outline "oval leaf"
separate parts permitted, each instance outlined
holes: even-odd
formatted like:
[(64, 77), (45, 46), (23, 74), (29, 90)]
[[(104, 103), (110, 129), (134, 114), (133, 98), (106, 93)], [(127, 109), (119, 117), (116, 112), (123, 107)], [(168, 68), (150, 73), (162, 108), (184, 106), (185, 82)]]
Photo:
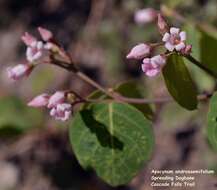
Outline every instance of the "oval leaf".
[(197, 60), (199, 61), (198, 66), (202, 69), (209, 73), (213, 77), (217, 78), (217, 65), (215, 60), (217, 59), (216, 48), (217, 50), (217, 31), (210, 26), (204, 26), (202, 25), (198, 26), (190, 25), (186, 25), (185, 29), (188, 35), (187, 44), (192, 44), (193, 50), (191, 55)]
[(207, 133), (208, 139), (212, 147), (217, 151), (217, 93), (215, 93), (212, 97), (210, 101), (210, 106), (208, 116), (208, 122)]
[(197, 93), (196, 88), (188, 70), (183, 61), (182, 57), (176, 54), (171, 54), (167, 60), (167, 63), (163, 69), (163, 74), (166, 85), (172, 97), (176, 100), (178, 104), (185, 108), (189, 110), (193, 110), (197, 108)]
[(217, 46), (217, 37), (211, 34), (206, 32), (201, 29), (201, 39), (200, 43), (201, 51), (201, 59), (202, 63), (205, 67), (209, 69), (214, 73), (216, 78), (217, 78), (217, 52), (216, 54)]
[[(117, 92), (124, 96), (131, 98), (143, 98), (143, 96), (139, 87), (138, 83), (137, 83), (133, 81), (129, 81), (131, 82), (126, 82), (119, 85), (115, 90)], [(152, 120), (153, 118), (153, 114), (154, 114), (152, 109), (150, 105), (148, 104), (132, 104), (134, 103), (130, 104), (142, 112), (147, 119)]]
[(150, 158), (153, 149), (154, 139), (151, 124), (143, 115), (142, 113), (133, 107), (127, 104), (115, 103), (101, 103), (97, 104), (93, 104), (88, 109), (78, 112), (75, 116), (73, 122), (70, 127), (70, 140), (75, 154), (80, 164), (85, 168), (90, 168), (95, 170), (98, 176), (99, 176), (108, 183), (113, 186), (125, 184), (131, 180)]
[[(190, 71), (193, 78), (194, 78), (198, 88), (201, 91), (211, 91), (214, 87), (215, 83), (212, 76), (217, 76), (217, 72), (215, 75), (215, 72), (212, 72), (213, 74), (210, 76), (211, 73), (207, 73), (206, 69), (205, 72), (200, 72), (205, 70), (201, 69), (203, 68), (196, 66), (198, 65), (193, 64), (187, 59), (184, 58), (184, 62), (188, 65), (188, 68), (190, 68)], [(186, 26), (185, 24), (185, 30), (188, 35), (187, 42), (187, 44), (191, 44), (193, 48), (193, 50), (191, 54), (196, 60), (201, 61), (200, 55), (201, 57), (201, 52), (200, 43), (202, 36), (201, 32), (199, 31), (197, 27), (191, 24), (187, 24)], [(208, 69), (206, 65), (201, 63), (201, 65), (207, 69)]]

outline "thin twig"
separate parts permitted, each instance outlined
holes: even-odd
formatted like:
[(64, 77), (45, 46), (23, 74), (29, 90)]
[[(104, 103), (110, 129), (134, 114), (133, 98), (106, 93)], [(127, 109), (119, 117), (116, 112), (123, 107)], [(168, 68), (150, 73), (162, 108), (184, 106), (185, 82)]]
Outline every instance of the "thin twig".
[[(63, 68), (74, 73), (76, 76), (90, 85), (94, 87), (113, 99), (114, 101), (130, 103), (139, 104), (158, 104), (170, 102), (174, 101), (172, 97), (157, 98), (153, 99), (139, 98), (131, 98), (123, 96), (111, 90), (109, 90), (105, 88), (98, 83), (82, 72), (77, 70), (75, 71), (74, 67), (70, 68), (70, 67), (64, 64), (57, 62), (59, 63), (55, 63), (54, 61), (54, 64)], [(198, 95), (197, 98), (199, 101), (203, 101), (208, 99), (210, 98), (212, 94), (200, 94), (202, 95)], [(196, 63), (200, 65), (203, 65), (191, 56), (187, 57), (190, 59), (192, 59), (191, 61)], [(86, 101), (93, 102), (97, 102), (100, 100), (94, 99), (86, 99)], [(72, 65), (71, 63), (70, 65)]]
[(202, 63), (195, 59), (193, 56), (189, 55), (185, 55), (186, 58), (194, 64), (198, 66), (200, 68), (205, 71), (212, 76), (216, 78), (217, 78), (217, 74), (207, 67), (204, 66), (206, 65)]

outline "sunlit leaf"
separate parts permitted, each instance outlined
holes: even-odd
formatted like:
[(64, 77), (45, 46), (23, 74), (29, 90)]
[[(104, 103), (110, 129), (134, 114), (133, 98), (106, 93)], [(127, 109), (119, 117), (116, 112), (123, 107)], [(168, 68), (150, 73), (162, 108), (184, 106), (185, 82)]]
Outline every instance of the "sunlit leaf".
[(133, 107), (127, 104), (115, 103), (101, 103), (97, 104), (93, 104), (88, 109), (78, 112), (75, 116), (70, 128), (70, 139), (75, 154), (80, 164), (85, 168), (94, 169), (99, 177), (111, 185), (115, 186), (128, 183), (138, 172), (150, 158), (153, 150), (154, 139), (151, 127), (151, 123), (144, 117), (142, 113)]

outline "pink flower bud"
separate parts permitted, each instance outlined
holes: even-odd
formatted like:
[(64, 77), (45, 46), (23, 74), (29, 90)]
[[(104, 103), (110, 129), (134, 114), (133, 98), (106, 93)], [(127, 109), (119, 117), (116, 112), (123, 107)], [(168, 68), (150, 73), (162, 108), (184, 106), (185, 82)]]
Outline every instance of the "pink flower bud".
[(25, 32), (25, 33), (21, 38), (24, 43), (28, 46), (31, 46), (31, 44), (37, 41), (36, 38), (27, 32)]
[(169, 28), (166, 22), (160, 13), (159, 15), (158, 13), (158, 22), (157, 23), (160, 34), (162, 34), (162, 35), (166, 33), (167, 31), (168, 33)]
[(50, 31), (44, 28), (40, 27), (38, 27), (38, 30), (41, 36), (44, 41), (48, 41), (52, 39), (53, 37), (53, 33)]
[(68, 120), (71, 114), (72, 107), (71, 105), (66, 103), (61, 103), (63, 104), (59, 104), (50, 111), (50, 115), (54, 117), (55, 117), (56, 121), (57, 120), (65, 121)]
[(165, 65), (166, 61), (165, 57), (160, 55), (156, 55), (158, 56), (155, 56), (151, 58), (146, 58), (143, 60), (142, 69), (145, 74), (150, 77), (157, 76), (155, 75), (159, 74), (163, 66)]
[(7, 70), (8, 77), (14, 80), (18, 80), (24, 77), (24, 76), (28, 76), (32, 70), (33, 66), (32, 68), (32, 65), (24, 64), (18, 64), (17, 66), (13, 67), (9, 67)]
[(56, 107), (57, 105), (63, 103), (65, 101), (66, 97), (65, 98), (65, 93), (61, 91), (58, 91), (56, 92), (51, 96), (49, 100), (48, 105), (47, 107), (50, 108)]
[(157, 11), (153, 10), (155, 9), (149, 8), (145, 8), (147, 9), (142, 9), (137, 11), (134, 16), (134, 19), (137, 24), (142, 25), (148, 23), (149, 23), (155, 20), (157, 16)]
[(42, 94), (36, 97), (28, 103), (28, 106), (35, 107), (40, 107), (47, 106), (50, 96), (49, 95), (44, 93), (45, 94)]
[(184, 49), (181, 49), (181, 53), (185, 55), (189, 55), (192, 51), (192, 45), (186, 45)]
[(139, 44), (132, 48), (132, 49), (126, 57), (128, 59), (141, 59), (149, 55), (151, 51), (151, 46), (143, 43), (144, 44)]

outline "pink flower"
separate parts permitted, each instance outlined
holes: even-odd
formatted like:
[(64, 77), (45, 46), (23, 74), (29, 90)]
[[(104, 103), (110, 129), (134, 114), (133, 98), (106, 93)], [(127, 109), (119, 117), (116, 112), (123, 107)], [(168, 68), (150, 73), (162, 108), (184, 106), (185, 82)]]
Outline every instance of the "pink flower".
[(33, 42), (32, 42), (30, 46), (27, 47), (26, 56), (28, 61), (30, 62), (34, 62), (40, 59), (41, 58), (42, 58), (44, 50), (44, 47), (43, 42), (39, 41), (35, 41)]
[(59, 104), (63, 103), (64, 102), (66, 98), (65, 97), (65, 93), (61, 91), (58, 91), (56, 92), (51, 96), (49, 100), (47, 108), (48, 107), (49, 108), (53, 108), (57, 106)]
[(70, 104), (66, 103), (61, 103), (63, 104), (59, 104), (50, 111), (50, 115), (54, 117), (55, 117), (56, 121), (57, 120), (65, 121), (68, 120), (70, 116), (72, 111), (71, 112), (72, 106)]
[(134, 18), (135, 22), (138, 24), (142, 25), (148, 23), (149, 23), (155, 20), (157, 16), (157, 12), (154, 9), (150, 8), (147, 8), (139, 10), (135, 13)]
[(158, 13), (158, 19), (157, 23), (159, 31), (163, 36), (167, 31), (168, 33), (168, 26), (166, 22), (160, 13), (159, 15)]
[(150, 45), (149, 45), (142, 43), (140, 44), (139, 44), (132, 48), (128, 55), (125, 57), (128, 59), (141, 59), (149, 55), (151, 51), (151, 49)]
[(28, 46), (31, 46), (32, 43), (37, 41), (36, 38), (27, 32), (25, 32), (23, 36), (21, 38), (24, 43)]
[(14, 67), (9, 67), (7, 70), (8, 77), (14, 80), (18, 80), (24, 77), (24, 76), (28, 76), (32, 70), (33, 67), (31, 65), (27, 64), (19, 64)]
[(40, 27), (38, 27), (38, 30), (43, 40), (47, 42), (48, 41), (52, 39), (53, 37), (53, 33), (50, 31), (44, 28)]
[(36, 97), (28, 103), (28, 106), (35, 107), (40, 107), (47, 106), (50, 96), (48, 94), (44, 93), (45, 94), (42, 94)]
[(165, 57), (161, 56), (162, 55), (159, 55), (155, 56), (151, 58), (146, 58), (143, 60), (142, 69), (145, 74), (150, 77), (156, 76), (161, 70), (164, 65), (165, 65), (166, 61)]
[(173, 51), (175, 49), (178, 51), (180, 51), (185, 48), (186, 32), (182, 31), (180, 33), (180, 29), (179, 28), (171, 27), (170, 29), (170, 33), (166, 32), (163, 37), (162, 40), (162, 41), (166, 43), (165, 44), (166, 49), (170, 50), (168, 51)]

